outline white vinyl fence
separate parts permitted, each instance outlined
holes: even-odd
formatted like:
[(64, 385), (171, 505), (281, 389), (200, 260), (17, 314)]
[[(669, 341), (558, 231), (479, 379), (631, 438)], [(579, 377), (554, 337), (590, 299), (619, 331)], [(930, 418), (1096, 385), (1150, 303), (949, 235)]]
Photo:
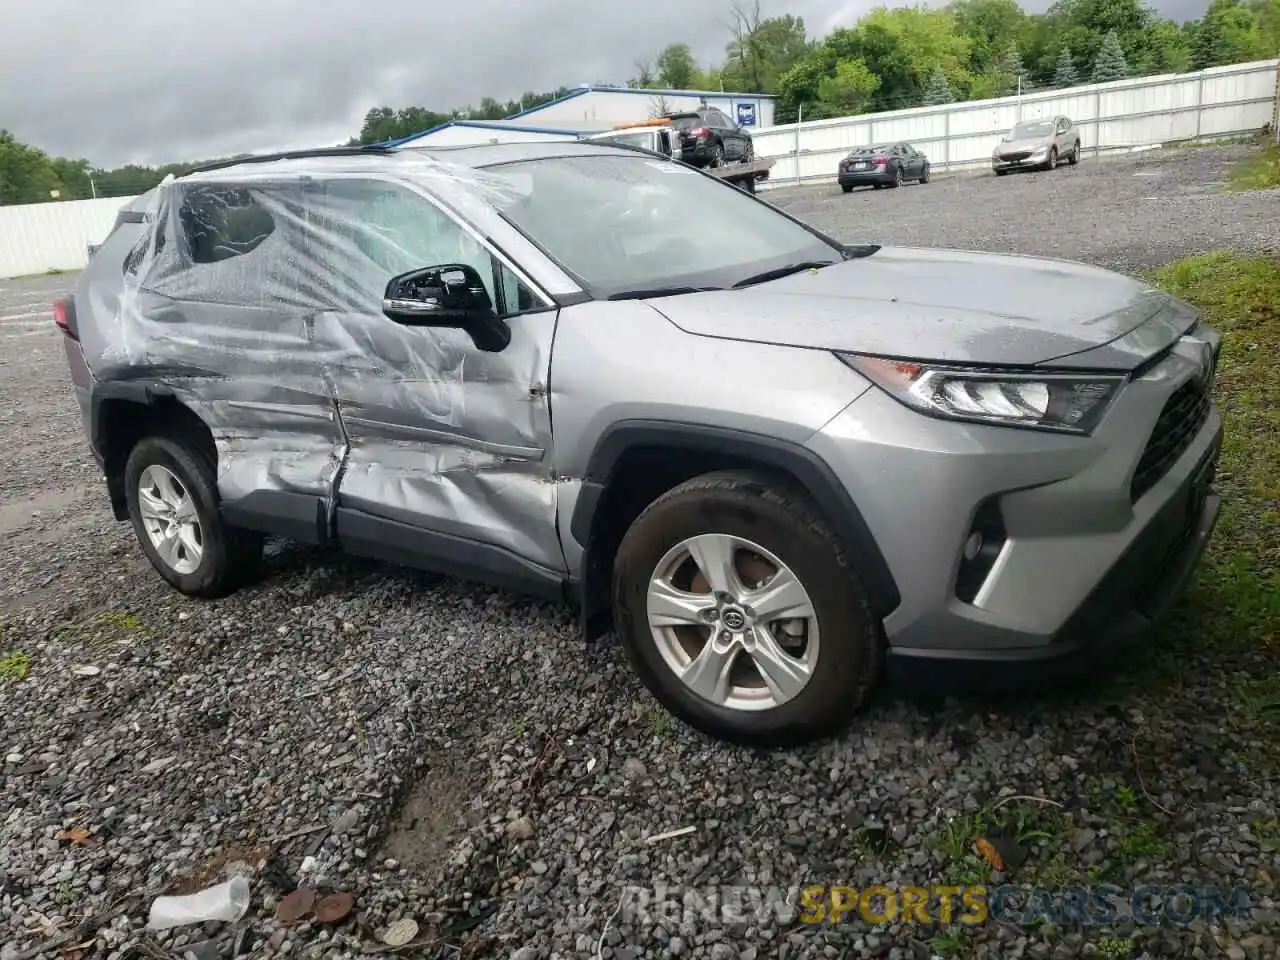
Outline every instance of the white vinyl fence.
[(753, 134), (756, 156), (776, 159), (767, 185), (777, 187), (812, 179), (834, 179), (838, 161), (855, 146), (908, 141), (925, 153), (936, 169), (985, 166), (1001, 136), (1020, 120), (1065, 115), (1078, 126), (1085, 152), (1096, 154), (1195, 139), (1211, 140), (1251, 134), (1276, 121), (1279, 60), (1272, 60), (1207, 69), (1199, 72), (1148, 77), (998, 98), (761, 128)]
[(78, 270), (86, 266), (88, 244), (100, 244), (111, 229), (119, 211), (134, 197), (121, 197), (20, 205), (0, 206), (0, 279), (48, 272), (52, 270)]

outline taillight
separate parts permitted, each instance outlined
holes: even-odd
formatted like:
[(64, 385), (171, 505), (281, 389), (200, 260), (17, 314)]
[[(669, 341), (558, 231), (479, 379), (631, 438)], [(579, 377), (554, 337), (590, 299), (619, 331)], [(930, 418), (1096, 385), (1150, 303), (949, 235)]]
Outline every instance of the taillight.
[(872, 161), (874, 165), (878, 166), (882, 166), (888, 163), (888, 157), (874, 157)]
[(53, 304), (54, 321), (63, 334), (73, 340), (78, 340), (78, 333), (76, 328), (74, 302), (70, 297), (57, 299)]
[(703, 127), (694, 130), (694, 135), (697, 139), (702, 140), (708, 139), (711, 135), (710, 129)]

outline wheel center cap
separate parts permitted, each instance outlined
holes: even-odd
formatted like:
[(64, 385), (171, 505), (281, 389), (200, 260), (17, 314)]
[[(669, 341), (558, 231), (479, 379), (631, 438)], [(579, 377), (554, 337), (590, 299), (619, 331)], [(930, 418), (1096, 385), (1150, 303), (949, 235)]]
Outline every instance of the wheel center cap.
[(723, 627), (731, 631), (736, 632), (740, 631), (745, 628), (748, 622), (748, 618), (742, 609), (733, 605), (729, 605), (724, 608), (721, 614), (720, 620)]

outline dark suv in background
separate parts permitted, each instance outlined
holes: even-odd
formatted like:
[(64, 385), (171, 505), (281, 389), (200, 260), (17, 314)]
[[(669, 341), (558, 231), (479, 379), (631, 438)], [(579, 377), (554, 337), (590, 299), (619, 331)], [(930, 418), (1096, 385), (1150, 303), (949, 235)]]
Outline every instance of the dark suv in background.
[(669, 115), (670, 122), (678, 137), (679, 159), (696, 167), (719, 167), (729, 160), (747, 162), (754, 159), (753, 141), (749, 132), (737, 124), (721, 110), (713, 107), (705, 107), (695, 111)]

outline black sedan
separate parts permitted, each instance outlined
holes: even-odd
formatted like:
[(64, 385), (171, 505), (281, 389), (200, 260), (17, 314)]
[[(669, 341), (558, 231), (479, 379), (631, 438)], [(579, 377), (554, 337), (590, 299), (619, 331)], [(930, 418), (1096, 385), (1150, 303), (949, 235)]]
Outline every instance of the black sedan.
[(878, 189), (882, 187), (897, 187), (909, 180), (927, 183), (930, 178), (930, 165), (927, 156), (906, 142), (892, 144), (858, 147), (851, 151), (840, 163), (838, 171), (838, 182), (846, 194), (856, 186), (871, 185)]

